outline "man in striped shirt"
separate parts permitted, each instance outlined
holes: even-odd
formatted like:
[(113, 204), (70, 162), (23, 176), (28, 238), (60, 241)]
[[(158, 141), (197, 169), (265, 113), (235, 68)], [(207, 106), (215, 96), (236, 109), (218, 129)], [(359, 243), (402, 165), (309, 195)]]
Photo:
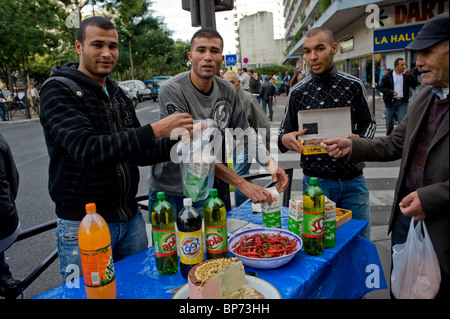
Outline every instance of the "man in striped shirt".
[[(358, 136), (362, 138), (374, 138), (376, 123), (369, 106), (363, 83), (357, 78), (352, 75), (336, 70), (333, 59), (338, 50), (338, 46), (331, 31), (323, 27), (311, 29), (306, 35), (303, 44), (305, 61), (311, 70), (309, 75), (305, 77), (291, 89), (288, 99), (284, 117), (281, 124), (278, 140), (279, 149), (283, 152), (290, 150), (302, 153), (302, 149), (297, 137), (306, 133), (307, 129), (299, 130), (298, 121), (299, 111), (303, 110), (350, 107), (352, 132), (348, 132), (350, 136)], [(319, 177), (319, 186), (323, 189), (326, 196), (336, 203), (337, 207), (352, 210), (353, 219), (368, 220), (368, 226), (361, 235), (370, 241), (370, 219), (369, 192), (363, 174), (364, 162), (349, 163), (344, 159), (335, 159), (326, 154), (302, 155), (300, 163), (304, 173), (303, 184), (304, 190), (308, 186), (310, 177)]]

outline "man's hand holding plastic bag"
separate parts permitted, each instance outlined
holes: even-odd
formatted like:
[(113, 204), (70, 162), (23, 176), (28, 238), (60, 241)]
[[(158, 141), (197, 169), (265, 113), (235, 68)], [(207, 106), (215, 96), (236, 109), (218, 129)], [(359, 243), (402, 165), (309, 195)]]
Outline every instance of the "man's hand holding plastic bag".
[(213, 147), (210, 141), (211, 137), (216, 133), (217, 125), (210, 118), (196, 123), (194, 126), (192, 140), (187, 136), (183, 136), (177, 148), (177, 152), (179, 157), (181, 171), (184, 195), (189, 198), (194, 202), (206, 199), (210, 190), (213, 186), (214, 178), (215, 156)]

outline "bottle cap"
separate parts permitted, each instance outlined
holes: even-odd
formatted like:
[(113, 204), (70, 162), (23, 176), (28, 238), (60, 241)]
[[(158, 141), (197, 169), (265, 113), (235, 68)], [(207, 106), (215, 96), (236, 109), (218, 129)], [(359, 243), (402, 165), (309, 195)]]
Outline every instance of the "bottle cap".
[(213, 197), (217, 197), (218, 193), (217, 189), (213, 188), (211, 190), (210, 188), (209, 195)]
[(165, 198), (165, 193), (163, 192), (157, 192), (156, 198), (159, 200), (164, 200)]
[(89, 203), (85, 205), (86, 212), (88, 213), (92, 212), (96, 212), (96, 204), (94, 203)]
[(192, 199), (190, 198), (184, 198), (183, 201), (183, 205), (186, 206), (192, 206)]
[(318, 179), (315, 177), (311, 177), (310, 180), (310, 185), (312, 185), (317, 186), (318, 184)]

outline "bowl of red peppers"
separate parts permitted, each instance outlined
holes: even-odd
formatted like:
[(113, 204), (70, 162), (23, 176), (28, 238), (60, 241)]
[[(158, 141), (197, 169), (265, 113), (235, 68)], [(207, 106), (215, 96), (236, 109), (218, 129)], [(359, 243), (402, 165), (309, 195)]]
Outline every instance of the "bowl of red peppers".
[(280, 267), (288, 263), (302, 247), (302, 241), (300, 237), (292, 232), (276, 228), (256, 228), (243, 231), (230, 237), (228, 243), (229, 251), (235, 256), (241, 260), (244, 265), (255, 268), (262, 269), (271, 269)]

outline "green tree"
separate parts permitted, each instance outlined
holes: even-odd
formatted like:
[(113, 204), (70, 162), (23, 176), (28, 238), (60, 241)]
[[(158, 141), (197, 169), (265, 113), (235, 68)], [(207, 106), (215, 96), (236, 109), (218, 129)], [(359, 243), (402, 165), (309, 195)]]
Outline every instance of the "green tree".
[(57, 2), (50, 0), (44, 0), (30, 1), (26, 0), (4, 1), (0, 1), (0, 15), (2, 18), (2, 25), (0, 28), (0, 63), (3, 70), (6, 70), (6, 77), (8, 81), (8, 87), (12, 90), (12, 72), (15, 70), (21, 70), (18, 73), (27, 88), (29, 79), (29, 63), (30, 57), (37, 54), (42, 56), (49, 51), (58, 48), (60, 39), (58, 33), (60, 26), (58, 22), (64, 13), (63, 9)]

